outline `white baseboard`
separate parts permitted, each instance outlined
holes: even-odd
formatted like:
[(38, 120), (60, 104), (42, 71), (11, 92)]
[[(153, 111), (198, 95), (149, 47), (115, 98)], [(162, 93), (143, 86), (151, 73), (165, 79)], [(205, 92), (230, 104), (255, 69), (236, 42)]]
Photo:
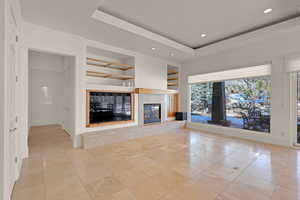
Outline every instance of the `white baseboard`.
[(290, 142), (282, 137), (278, 137), (274, 136), (270, 133), (262, 133), (260, 132), (241, 129), (235, 128), (225, 127), (207, 124), (196, 123), (188, 122), (187, 124), (187, 128), (203, 131), (215, 134), (226, 136), (235, 137), (259, 142), (272, 144), (281, 146), (290, 147)]
[(73, 137), (72, 135), (73, 147), (74, 148), (81, 148), (82, 146), (82, 138), (81, 137), (83, 136), (79, 135), (74, 135)]

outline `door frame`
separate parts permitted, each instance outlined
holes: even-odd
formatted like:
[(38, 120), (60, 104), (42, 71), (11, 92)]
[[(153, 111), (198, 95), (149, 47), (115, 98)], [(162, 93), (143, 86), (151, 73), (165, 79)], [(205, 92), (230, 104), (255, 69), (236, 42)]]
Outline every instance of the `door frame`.
[[(75, 117), (74, 122), (73, 130), (74, 130), (72, 134), (68, 133), (70, 135), (73, 145), (74, 148), (75, 146), (77, 133), (78, 131), (76, 124), (77, 106), (77, 100), (78, 92), (77, 88), (78, 88), (76, 84), (78, 84), (78, 79), (77, 77), (79, 72), (77, 67), (78, 59), (78, 55), (56, 49), (53, 49), (45, 47), (36, 47), (26, 44), (22, 50), (23, 60), (25, 64), (21, 67), (25, 67), (27, 72), (26, 73), (26, 112), (27, 126), (29, 123), (28, 124), (29, 114), (29, 73), (30, 51), (36, 51), (36, 52), (52, 54), (63, 56), (70, 57), (75, 60), (74, 61), (74, 66), (73, 66), (75, 71), (74, 74), (74, 82), (75, 82), (72, 89), (73, 89), (75, 101), (74, 108)], [(29, 135), (29, 131), (30, 127), (28, 125), (27, 127), (27, 136)], [(28, 150), (29, 152), (29, 148), (28, 146)]]
[[(10, 4), (8, 11), (8, 27), (7, 34), (8, 32), (7, 41), (7, 54), (8, 78), (8, 92), (7, 90), (8, 98), (8, 118), (9, 122), (8, 127), (8, 157), (9, 164), (8, 175), (8, 185), (9, 193), (11, 194), (13, 190), (15, 182), (18, 179), (19, 175), (18, 165), (21, 164), (20, 141), (21, 135), (21, 125), (20, 120), (21, 108), (17, 101), (19, 99), (21, 99), (20, 92), (21, 94), (20, 83), (20, 51), (19, 30), (20, 24), (18, 23), (16, 11), (13, 7), (13, 4)], [(13, 110), (11, 110), (11, 93), (13, 92)], [(12, 44), (14, 49), (14, 56), (13, 58), (11, 52)], [(11, 128), (12, 117), (12, 113), (13, 115), (14, 126)], [(14, 63), (14, 70), (11, 69)], [(12, 87), (15, 91), (11, 91)]]
[(298, 108), (297, 101), (297, 73), (299, 72), (292, 72), (289, 74), (290, 90), (290, 130), (290, 144), (295, 147), (300, 148), (300, 144), (298, 143), (297, 142), (297, 106)]
[[(1, 81), (3, 85), (2, 90), (3, 95), (1, 98), (2, 107), (1, 120), (2, 120), (1, 125), (4, 127), (1, 127), (3, 136), (1, 138), (1, 164), (0, 168), (1, 170), (0, 193), (0, 199), (10, 199), (13, 187), (9, 187), (13, 176), (14, 182), (18, 178), (19, 172), (16, 164), (16, 170), (14, 170), (14, 174), (10, 177), (10, 154), (9, 156), (10, 148), (10, 132), (9, 134), (10, 124), (9, 101), (10, 78), (9, 77), (11, 73), (9, 68), (10, 64), (10, 49), (11, 39), (10, 34), (13, 27), (15, 29), (14, 34), (18, 36), (18, 41), (16, 45), (16, 53), (17, 55), (15, 60), (18, 70), (21, 70), (20, 65), (20, 47), (21, 20), (21, 11), (19, 1), (15, 0), (6, 0), (1, 2), (1, 18), (3, 25), (1, 31), (3, 46), (2, 52), (3, 63), (2, 61), (3, 67), (1, 77)], [(18, 155), (18, 160), (21, 166), (22, 160), (22, 156), (17, 150), (14, 154)], [(11, 19), (13, 19), (15, 25), (12, 27)], [(23, 130), (17, 130), (20, 132)], [(17, 148), (19, 152), (19, 150), (21, 149)], [(20, 71), (17, 73), (21, 73)]]

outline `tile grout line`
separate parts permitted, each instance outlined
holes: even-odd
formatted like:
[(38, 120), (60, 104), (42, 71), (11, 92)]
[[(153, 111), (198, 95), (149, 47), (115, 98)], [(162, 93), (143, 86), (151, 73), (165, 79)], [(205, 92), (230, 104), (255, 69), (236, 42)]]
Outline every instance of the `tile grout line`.
[(46, 200), (48, 199), (48, 194), (47, 196), (48, 192), (46, 182), (46, 174), (45, 170), (46, 172), (45, 165), (44, 155), (40, 156), (42, 157), (42, 161), (43, 173), (44, 185), (45, 193), (44, 191), (45, 199)]
[(250, 165), (252, 165), (257, 159), (258, 158), (253, 159), (253, 161), (251, 161), (243, 170), (242, 169), (239, 175), (235, 177), (231, 182), (230, 180), (228, 186), (225, 187), (224, 190), (223, 190), (215, 196), (216, 198), (227, 190), (238, 178), (242, 175), (244, 171), (250, 167)]
[[(81, 178), (78, 172), (77, 167), (75, 167), (73, 159), (71, 159), (72, 164), (72, 168), (74, 168), (76, 172), (76, 176), (79, 180), (81, 186), (83, 187), (84, 191), (86, 191), (90, 199), (90, 200), (94, 200), (94, 198), (92, 198), (92, 196), (88, 191), (85, 186), (82, 179)], [(68, 157), (67, 154), (66, 156)]]

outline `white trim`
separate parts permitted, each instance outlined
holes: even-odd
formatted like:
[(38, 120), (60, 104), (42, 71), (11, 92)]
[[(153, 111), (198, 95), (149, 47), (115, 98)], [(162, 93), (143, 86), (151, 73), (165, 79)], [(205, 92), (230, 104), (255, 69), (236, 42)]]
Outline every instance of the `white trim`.
[(264, 64), (266, 65), (262, 65), (244, 68), (229, 70), (216, 72), (203, 74), (196, 75), (192, 75), (188, 77), (188, 82), (189, 84), (196, 83), (213, 82), (220, 81), (229, 80), (252, 77), (256, 77), (270, 75), (271, 73), (271, 65), (269, 64)]
[(297, 74), (295, 73), (290, 73), (289, 77), (290, 79), (290, 121), (289, 119), (290, 127), (290, 133), (291, 137), (290, 138), (290, 142), (291, 146), (297, 146), (300, 144), (297, 144)]
[(186, 46), (167, 38), (140, 27), (121, 19), (108, 14), (98, 10), (96, 10), (91, 17), (94, 19), (105, 23), (119, 28), (135, 34), (160, 43), (189, 54), (194, 54), (194, 49), (190, 48), (191, 47)]
[(7, 188), (8, 184), (7, 174), (7, 164), (8, 166), (7, 157), (7, 134), (8, 136), (7, 129), (7, 113), (6, 109), (7, 105), (7, 97), (6, 93), (7, 89), (7, 78), (6, 74), (7, 68), (7, 50), (6, 43), (7, 33), (6, 35), (7, 27), (6, 17), (7, 15), (7, 1), (0, 1), (0, 25), (1, 23), (0, 30), (0, 94), (1, 92), (0, 101), (0, 199), (8, 199), (9, 193)]
[(214, 125), (198, 123), (187, 122), (187, 128), (204, 131), (206, 132), (213, 133), (224, 136), (236, 137), (249, 140), (261, 142), (265, 143), (269, 143), (277, 145), (289, 147), (290, 145), (289, 140), (283, 140), (281, 139), (283, 138), (274, 136), (270, 133), (264, 133), (253, 131), (241, 129), (237, 128), (225, 127)]
[(104, 85), (104, 84), (102, 85), (89, 83), (85, 83), (85, 89), (90, 90), (103, 90), (116, 91), (133, 92), (134, 92), (134, 87), (117, 86), (109, 85)]
[(187, 114), (188, 112), (187, 117), (187, 121), (190, 122), (191, 122), (191, 86), (189, 83), (187, 87), (188, 87), (188, 92), (187, 90), (188, 96), (187, 94), (188, 99), (187, 108)]
[(292, 55), (285, 58), (287, 59), (284, 60), (286, 60), (287, 72), (293, 72), (300, 71), (300, 55), (298, 54), (294, 54), (296, 55)]

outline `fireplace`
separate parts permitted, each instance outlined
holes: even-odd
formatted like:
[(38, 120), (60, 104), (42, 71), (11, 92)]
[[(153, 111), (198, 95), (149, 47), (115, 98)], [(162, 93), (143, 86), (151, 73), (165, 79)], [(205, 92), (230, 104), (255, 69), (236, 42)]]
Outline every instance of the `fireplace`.
[(166, 115), (167, 117), (166, 110), (167, 110), (166, 105), (167, 100), (166, 95), (162, 94), (139, 94), (138, 97), (138, 122), (139, 126), (142, 126), (147, 125), (153, 123), (164, 123), (166, 120)]
[(160, 123), (161, 121), (161, 104), (144, 104), (144, 124), (156, 123)]

